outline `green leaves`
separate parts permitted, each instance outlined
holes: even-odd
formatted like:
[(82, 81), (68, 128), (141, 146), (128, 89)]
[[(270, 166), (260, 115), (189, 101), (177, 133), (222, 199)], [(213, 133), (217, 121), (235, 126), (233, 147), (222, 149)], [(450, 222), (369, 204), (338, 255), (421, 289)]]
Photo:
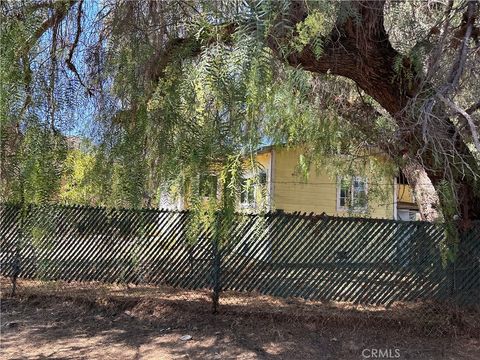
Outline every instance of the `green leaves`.
[(39, 204), (55, 200), (60, 188), (62, 172), (67, 149), (65, 139), (59, 134), (53, 132), (40, 125), (35, 125), (27, 129), (18, 155), (19, 159), (18, 164), (19, 170), (16, 188), (13, 196), (16, 201), (21, 201), (22, 197), (27, 203), (32, 203)]
[(318, 59), (323, 53), (323, 37), (327, 36), (330, 32), (333, 24), (328, 19), (326, 15), (317, 10), (312, 10), (303, 22), (299, 22), (296, 26), (296, 31), (297, 35), (293, 38), (293, 46), (296, 52), (301, 52), (305, 46), (311, 44), (313, 52)]

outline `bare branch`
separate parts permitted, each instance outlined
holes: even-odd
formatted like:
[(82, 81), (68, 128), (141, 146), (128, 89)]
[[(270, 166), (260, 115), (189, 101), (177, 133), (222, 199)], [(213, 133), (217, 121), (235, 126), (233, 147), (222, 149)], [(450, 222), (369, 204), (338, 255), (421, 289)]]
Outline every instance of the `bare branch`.
[(480, 101), (477, 101), (477, 102), (473, 104), (467, 109), (466, 108), (466, 113), (470, 115), (479, 109), (480, 109)]
[(437, 96), (438, 98), (453, 110), (462, 116), (467, 122), (470, 128), (471, 133), (474, 144), (477, 150), (480, 154), (480, 137), (473, 120), (469, 113), (456, 104), (439, 93)]
[(442, 31), (440, 40), (436, 43), (438, 44), (433, 50), (430, 57), (430, 63), (426, 78), (430, 78), (438, 69), (440, 65), (441, 54), (443, 51), (447, 36), (448, 32), (448, 28), (450, 24), (451, 14), (453, 6), (453, 0), (449, 0), (445, 11), (444, 12), (445, 16), (445, 20), (442, 27)]
[(23, 56), (22, 58), (23, 76), (24, 87), (26, 95), (21, 111), (20, 109), (19, 117), (17, 118), (21, 119), (27, 110), (30, 105), (32, 101), (32, 92), (31, 85), (32, 71), (30, 67), (30, 63), (28, 58), (27, 56)]
[(445, 88), (445, 94), (457, 86), (461, 77), (463, 73), (465, 63), (468, 51), (468, 42), (472, 34), (475, 18), (477, 7), (477, 1), (469, 1), (467, 9), (466, 16), (465, 32), (460, 49), (458, 53), (457, 58), (453, 64), (451, 72), (448, 78), (448, 82)]
[(25, 17), (25, 13), (31, 13), (37, 11), (35, 10), (44, 9), (52, 9), (54, 8), (56, 3), (51, 1), (42, 1), (44, 2), (40, 2), (32, 3), (28, 5), (23, 4), (19, 7), (12, 9), (7, 10), (7, 16), (10, 16), (15, 17), (19, 19), (23, 19)]
[(81, 86), (85, 88), (89, 96), (93, 96), (93, 90), (86, 86), (72, 61), (73, 56), (76, 48), (78, 44), (82, 30), (81, 23), (83, 13), (82, 8), (84, 0), (80, 0), (78, 6), (76, 24), (77, 25), (75, 37), (73, 42), (70, 47), (68, 56), (65, 62), (69, 70), (74, 73)]
[(42, 37), (45, 32), (56, 24), (60, 23), (64, 19), (68, 12), (78, 0), (71, 0), (66, 3), (59, 1), (53, 3), (53, 7), (58, 9), (52, 16), (47, 19), (37, 28), (33, 34), (24, 45), (20, 50), (18, 56), (19, 58), (28, 53), (38, 40)]

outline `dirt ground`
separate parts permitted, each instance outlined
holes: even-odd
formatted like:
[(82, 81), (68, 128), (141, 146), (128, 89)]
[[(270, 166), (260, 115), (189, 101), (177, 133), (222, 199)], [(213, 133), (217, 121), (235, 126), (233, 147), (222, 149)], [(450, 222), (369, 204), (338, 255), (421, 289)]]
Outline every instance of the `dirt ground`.
[[(433, 304), (398, 304), (391, 308), (353, 306), (348, 304), (311, 302), (293, 299), (285, 300), (258, 295), (231, 293), (222, 294), (220, 313), (215, 315), (211, 313), (210, 293), (206, 291), (181, 291), (166, 287), (162, 288), (141, 286), (129, 287), (67, 283), (42, 283), (30, 281), (20, 281), (17, 296), (9, 297), (10, 285), (6, 279), (1, 279), (1, 359), (274, 359), (368, 359), (383, 358), (406, 359), (480, 359), (480, 312), (455, 309)], [(184, 335), (192, 336), (190, 340), (181, 340)]]

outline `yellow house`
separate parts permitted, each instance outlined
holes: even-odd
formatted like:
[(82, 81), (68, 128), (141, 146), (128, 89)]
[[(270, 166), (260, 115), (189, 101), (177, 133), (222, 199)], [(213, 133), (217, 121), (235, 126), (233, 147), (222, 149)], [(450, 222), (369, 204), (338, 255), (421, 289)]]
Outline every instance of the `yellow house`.
[[(397, 178), (383, 179), (384, 193), (381, 200), (376, 198), (372, 199), (367, 196), (371, 180), (366, 177), (355, 177), (347, 181), (341, 178), (335, 179), (326, 171), (312, 171), (305, 181), (295, 172), (301, 152), (297, 149), (278, 146), (268, 146), (260, 149), (256, 155), (256, 160), (259, 165), (260, 171), (259, 179), (250, 186), (242, 186), (238, 207), (240, 211), (257, 211), (261, 209), (266, 211), (305, 212), (324, 213), (335, 216), (366, 216), (377, 218), (407, 220), (414, 220), (419, 219), (418, 210), (411, 190), (405, 181)], [(182, 209), (186, 206), (184, 200), (180, 199), (172, 206), (177, 209)], [(263, 193), (261, 206), (258, 203), (258, 191)], [(173, 208), (165, 201), (159, 205), (164, 208)], [(248, 172), (244, 175), (246, 181), (254, 175)]]
[(292, 148), (269, 146), (259, 150), (256, 158), (266, 175), (267, 201), (268, 210), (281, 210), (287, 212), (305, 212), (324, 213), (337, 216), (368, 216), (376, 218), (407, 220), (419, 220), (418, 208), (410, 188), (403, 179), (395, 178), (381, 180), (385, 187), (382, 199), (369, 199), (367, 195), (370, 179), (358, 177), (344, 181), (346, 179), (335, 179), (326, 171), (311, 171), (307, 180), (302, 180), (295, 171), (299, 159), (300, 151)]

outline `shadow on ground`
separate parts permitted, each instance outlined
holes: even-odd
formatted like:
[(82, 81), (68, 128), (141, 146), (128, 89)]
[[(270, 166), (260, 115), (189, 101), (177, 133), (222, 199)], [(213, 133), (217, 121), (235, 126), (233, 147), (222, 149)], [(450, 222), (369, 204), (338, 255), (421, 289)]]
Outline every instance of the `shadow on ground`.
[[(401, 359), (480, 359), (479, 322), (478, 313), (454, 311), (447, 312), (438, 305), (432, 304), (400, 305), (394, 309), (355, 307), (347, 304), (317, 303), (295, 300), (281, 300), (264, 296), (227, 293), (222, 297), (220, 314), (212, 315), (208, 291), (181, 291), (168, 288), (96, 286), (82, 287), (71, 283), (55, 286), (25, 281), (20, 283), (18, 296), (6, 297), (6, 287), (2, 286), (1, 320), (2, 342), (0, 357), (6, 359), (207, 359), (364, 359), (375, 349), (389, 352), (394, 357), (399, 352)], [(181, 340), (184, 335), (192, 336), (190, 340)]]

